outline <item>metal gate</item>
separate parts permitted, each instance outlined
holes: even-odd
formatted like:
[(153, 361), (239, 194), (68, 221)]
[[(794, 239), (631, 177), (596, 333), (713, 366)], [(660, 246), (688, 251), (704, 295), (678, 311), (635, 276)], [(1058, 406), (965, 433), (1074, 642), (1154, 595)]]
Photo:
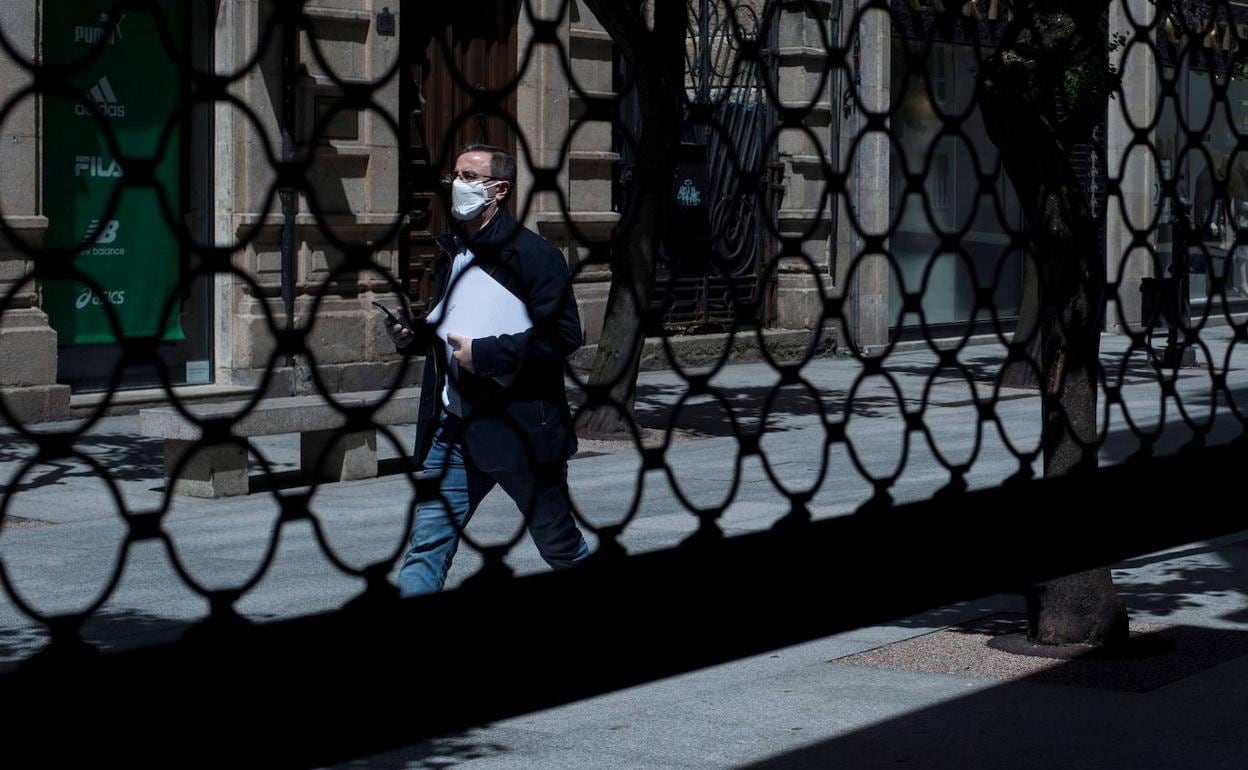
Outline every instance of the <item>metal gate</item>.
[[(684, 243), (665, 242), (659, 251), (653, 307), (665, 330), (689, 333), (725, 331), (743, 318), (754, 318), (764, 325), (772, 321), (773, 289), (765, 280), (764, 264), (774, 251), (773, 240), (761, 217), (774, 215), (779, 203), (775, 146), (766, 140), (776, 124), (775, 108), (767, 98), (762, 79), (776, 76), (775, 42), (777, 34), (771, 0), (728, 2), (690, 0), (686, 73), (686, 124), (672, 192), (677, 202), (694, 187), (692, 179), (703, 178), (708, 239), (704, 254)], [(744, 181), (757, 171), (766, 189), (756, 190)], [(758, 58), (743, 56), (743, 48), (757, 46)]]
[[(83, 44), (74, 64), (52, 65), (33, 54), (45, 4), (9, 3), (0, 11), (0, 609), (20, 622), (0, 629), (0, 653), (33, 650), (0, 675), (4, 766), (234, 764), (243, 752), (261, 767), (315, 767), (1000, 591), (1026, 586), (1248, 527), (1241, 508), (1192, 500), (1206, 483), (1232, 487), (1248, 460), (1248, 226), (1204, 245), (1209, 292), (1175, 335), (1178, 351), (1195, 350), (1200, 369), (1162, 366), (1148, 353), (1156, 317), (1127, 318), (1131, 277), (1107, 273), (1089, 244), (1097, 214), (1118, 216), (1129, 204), (1146, 216), (1123, 219), (1111, 256), (1187, 248), (1188, 237), (1166, 235), (1163, 213), (1183, 205), (1181, 165), (1209, 198), (1207, 211), (1248, 211), (1248, 191), (1227, 180), (1248, 137), (1248, 84), (1231, 76), (1242, 63), (1241, 15), (1217, 4), (1188, 18), (1162, 2), (1149, 24), (1128, 27), (1127, 52), (1166, 50), (1200, 63), (1201, 114), (1239, 117), (1216, 132), (1194, 131), (1169, 73), (1152, 67), (1110, 84), (1109, 110), (1155, 97), (1167, 129), (1142, 136), (1129, 121), (1111, 123), (1159, 160), (1130, 164), (1130, 148), (1108, 145), (1105, 207), (1092, 210), (1045, 105), (1019, 99), (1032, 88), (995, 94), (1003, 125), (1041, 141), (1011, 144), (1024, 179), (1040, 175), (1030, 164), (1061, 172), (1029, 199), (1046, 206), (1059, 194), (1076, 214), (1002, 235), (1034, 246), (1054, 274), (1045, 293), (1046, 357), (1034, 365), (1044, 393), (1005, 392), (1000, 379), (1015, 358), (929, 342), (910, 359), (892, 345), (875, 356), (793, 363), (770, 359), (728, 382), (697, 370), (649, 384), (672, 414), (660, 445), (639, 437), (624, 450), (580, 458), (588, 478), (621, 480), (618, 510), (590, 519), (613, 502), (599, 485), (574, 505), (598, 547), (577, 570), (515, 576), (506, 560), (517, 551), (524, 527), (466, 544), (486, 565), (452, 592), (400, 600), (389, 576), (404, 550), (415, 504), (438, 494), (437, 481), (401, 463), (391, 479), (328, 490), (318, 470), (292, 486), (245, 430), (284, 360), (305, 361), (316, 393), (287, 410), (333, 411), (332, 429), (408, 450), (383, 412), (401, 381), (376, 401), (337, 398), (318, 373), (324, 342), (348, 327), (316, 325), (345, 315), (321, 300), (366, 304), (350, 274), (372, 271), (396, 286), (386, 251), (403, 234), (399, 217), (367, 233), (356, 218), (322, 206), (317, 184), (325, 171), (376, 149), (331, 142), (337, 112), (361, 128), (365, 111), (402, 140), (393, 108), (381, 104), (398, 64), (368, 80), (334, 76), (332, 98), (301, 141), (281, 155), (275, 105), (295, 106), (302, 82), (288, 61), (333, 72), (347, 41), (393, 36), (395, 18), (304, 1), (181, 3), (207, 13), (219, 7), (217, 37), (251, 30), (228, 67), (199, 68), (162, 35), (163, 66), (178, 68), (188, 85), (170, 119), (202, 102), (242, 127), (215, 144), (272, 175), (247, 219), (222, 209), (222, 241), (197, 242), (172, 200), (157, 215), (200, 257), (203, 275), (272, 309), (247, 329), (272, 340), (262, 382), (231, 409), (200, 409), (165, 379), (169, 404), (188, 426), (165, 442), (130, 426), (102, 425), (115, 388), (81, 420), (38, 425), (52, 385), (39, 385), (40, 282), (53, 277), (100, 285), (74, 264), (106, 234), (94, 229), (79, 245), (61, 248), (32, 237), (45, 222), (36, 196), (13, 195), (39, 185), (39, 174), (84, 174), (81, 183), (117, 185), (97, 219), (109, 222), (122, 192), (153, 192), (155, 156), (119, 153), (111, 117), (120, 118), (128, 92), (92, 95), (94, 78), (83, 74), (120, 31), (118, 10), (152, 15), (174, 2), (118, 0), (74, 26)], [(686, 167), (703, 176), (707, 231), (705, 262), (670, 251), (662, 261), (663, 330), (756, 322), (741, 306), (765, 304), (762, 267), (775, 258), (761, 216), (776, 209), (769, 126), (799, 124), (811, 110), (766, 103), (764, 65), (736, 66), (747, 51), (775, 47), (769, 3), (698, 2), (682, 102), (692, 123)], [(891, 127), (869, 45), (899, 18), (876, 3), (859, 6), (847, 46), (824, 39), (816, 67), (854, 84), (845, 97), (866, 115), (865, 129), (847, 138), (886, 158)], [(1079, 19), (1087, 41), (1100, 14), (1125, 12), (1121, 0), (1062, 5), (1057, 16), (1035, 17), (1044, 4), (1014, 4), (1012, 23), (994, 16), (999, 5), (917, 3), (937, 24), (1015, 24), (1010, 58), (984, 60), (1026, 75), (1020, 37), (1030, 23), (1070, 32), (1068, 5), (1097, 13)], [(95, 179), (93, 159), (40, 157), (40, 107), (52, 99), (72, 100), (71, 117), (96, 121), (124, 175)], [(278, 311), (281, 285), (275, 230), (317, 226), (338, 262), (310, 282), (306, 319)], [(862, 224), (877, 199), (857, 196), (848, 175), (827, 171), (829, 191), (867, 248), (850, 257), (869, 280), (883, 278), (897, 259), (888, 248), (895, 224), (874, 232)], [(175, 497), (179, 481), (247, 477), (247, 454), (256, 456), (264, 505), (244, 514), (236, 507)], [(562, 26), (582, 4), (557, 4), (555, 20), (524, 3), (525, 54), (559, 45)], [(124, 338), (122, 365), (158, 365), (156, 339)], [(840, 296), (824, 296), (818, 323), (849, 326), (856, 308)], [(392, 501), (394, 517), (345, 549), (341, 536), (370, 531), (363, 512)], [(403, 181), (417, 190), (433, 177), (437, 154), (416, 158)], [(510, 117), (505, 93), (450, 104), (479, 103), (470, 114)], [(990, 206), (999, 206), (997, 167), (971, 180)], [(284, 254), (312, 274), (328, 259), (307, 249)], [(350, 593), (339, 601), (306, 589), (326, 576)], [(616, 121), (619, 99), (585, 98), (602, 120)], [(623, 28), (646, 50), (645, 4)], [(280, 218), (272, 204), (282, 190), (307, 202)], [(308, 470), (323, 468), (333, 444), (315, 440)], [(924, 173), (907, 174), (912, 195), (932, 198)], [(1099, 325), (1104, 317), (1124, 328), (1104, 349)], [(965, 115), (944, 116), (947, 134), (966, 137)], [(421, 19), (442, 40), (452, 19)], [(1057, 472), (1044, 465), (1055, 454), (1079, 456)], [(445, 57), (455, 71), (489, 59)], [(456, 77), (454, 88), (477, 94), (476, 78)], [(992, 312), (996, 295), (986, 288), (975, 298)], [(682, 168), (673, 169), (674, 197), (683, 194)], [(922, 292), (902, 300), (922, 316)], [(282, 587), (258, 610), (256, 594)]]

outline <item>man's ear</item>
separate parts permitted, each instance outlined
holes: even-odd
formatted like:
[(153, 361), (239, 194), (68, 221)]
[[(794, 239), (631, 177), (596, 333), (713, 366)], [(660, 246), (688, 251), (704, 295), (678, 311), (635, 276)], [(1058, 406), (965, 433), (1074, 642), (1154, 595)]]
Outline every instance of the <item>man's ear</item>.
[(501, 205), (510, 194), (512, 187), (512, 182), (508, 180), (501, 180), (494, 190), (494, 199)]

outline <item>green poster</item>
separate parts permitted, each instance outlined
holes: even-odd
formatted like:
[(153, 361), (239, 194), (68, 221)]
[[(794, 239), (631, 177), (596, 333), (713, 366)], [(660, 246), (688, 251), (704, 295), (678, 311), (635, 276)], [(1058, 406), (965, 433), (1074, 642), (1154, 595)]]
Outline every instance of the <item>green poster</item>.
[[(90, 241), (79, 253), (75, 264), (103, 288), (99, 293), (74, 280), (48, 280), (44, 286), (44, 306), (62, 345), (116, 342), (103, 305), (114, 307), (125, 336), (181, 340), (180, 303), (175, 303), (168, 318), (159, 317), (180, 278), (181, 254), (178, 240), (163, 218), (156, 192), (150, 188), (125, 189), (114, 212), (105, 218), (107, 205), (123, 173), (87, 103), (49, 94), (44, 98), (43, 202), (49, 223), (45, 244), (64, 248)], [(166, 52), (152, 14), (131, 11), (120, 13), (110, 31), (107, 22), (115, 0), (44, 0), (43, 51), (47, 63), (65, 63), (81, 59), (97, 41), (106, 40), (103, 55), (71, 79), (100, 117), (112, 128), (120, 152), (130, 158), (154, 158), (181, 96), (179, 69)], [(181, 208), (181, 127), (176, 125), (154, 175), (175, 215)], [(182, 0), (162, 0), (164, 15), (172, 40), (181, 41)]]

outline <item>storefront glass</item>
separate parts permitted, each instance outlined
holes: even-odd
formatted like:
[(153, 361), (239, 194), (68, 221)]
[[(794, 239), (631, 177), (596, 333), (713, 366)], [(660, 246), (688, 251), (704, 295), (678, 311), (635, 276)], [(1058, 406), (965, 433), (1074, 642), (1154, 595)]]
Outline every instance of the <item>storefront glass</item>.
[[(69, 78), (82, 97), (53, 93), (44, 98), (43, 202), (49, 224), (45, 243), (58, 249), (81, 246), (73, 263), (81, 274), (44, 280), (42, 305), (59, 336), (58, 379), (81, 391), (108, 388), (114, 371), (122, 371), (121, 387), (153, 386), (164, 380), (155, 366), (121, 366), (120, 338), (154, 338), (170, 384), (210, 382), (212, 372), (210, 337), (211, 298), (209, 277), (183, 285), (192, 258), (166, 213), (194, 227), (188, 185), (208, 179), (191, 153), (190, 132), (195, 119), (178, 110), (187, 88), (180, 70), (171, 60), (164, 41), (185, 47), (188, 26), (183, 2), (157, 2), (161, 14), (129, 10), (111, 18), (113, 0), (44, 0), (43, 56), (51, 64), (69, 64), (99, 52)], [(126, 187), (124, 159), (152, 162), (152, 185)]]
[[(1228, 301), (1248, 300), (1248, 153), (1235, 151), (1241, 135), (1248, 138), (1248, 80), (1235, 79), (1219, 83), (1220, 75), (1184, 66), (1164, 69), (1164, 78), (1176, 81), (1177, 99), (1165, 99), (1155, 136), (1158, 170), (1163, 179), (1174, 179), (1176, 196), (1163, 198), (1158, 187), (1159, 225), (1157, 239), (1158, 269), (1175, 272), (1175, 245), (1182, 237), (1184, 212), (1192, 230), (1187, 239), (1187, 262), (1190, 298), (1194, 306), (1214, 299), (1214, 277), (1224, 277)], [(1189, 139), (1184, 126), (1195, 131), (1199, 139)], [(1225, 102), (1215, 94), (1225, 88)]]
[[(925, 42), (894, 39), (892, 49), (892, 94), (896, 111), (890, 128), (897, 141), (892, 150), (890, 187), (894, 218), (899, 222), (888, 244), (907, 292), (919, 292), (928, 273), (922, 303), (927, 325), (965, 324), (992, 319), (987, 308), (974, 313), (976, 291), (995, 285), (994, 298), (999, 320), (1017, 316), (1021, 290), (1022, 254), (1010, 248), (1010, 234), (1023, 228), (1019, 204), (1004, 174), (998, 171), (998, 154), (987, 134), (978, 107), (968, 113), (956, 134), (942, 135), (943, 117), (963, 115), (975, 100), (978, 59), (974, 46), (936, 42), (929, 45)], [(907, 174), (923, 174), (923, 194), (904, 195)], [(896, 318), (902, 303), (901, 288), (894, 279), (890, 297), (892, 317)], [(942, 234), (957, 234), (957, 249), (942, 248)], [(903, 317), (902, 326), (914, 326), (921, 320), (915, 313)], [(981, 189), (981, 178), (995, 178), (993, 188)]]

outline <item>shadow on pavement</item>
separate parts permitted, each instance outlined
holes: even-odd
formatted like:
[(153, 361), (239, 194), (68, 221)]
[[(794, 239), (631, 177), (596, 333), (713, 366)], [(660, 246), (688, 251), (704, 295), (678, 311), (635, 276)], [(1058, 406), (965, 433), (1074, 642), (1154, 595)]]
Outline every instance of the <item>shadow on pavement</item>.
[[(988, 648), (987, 640), (1025, 630), (1022, 598), (1008, 593), (940, 608), (882, 625), (917, 630), (904, 639), (828, 662), (823, 686), (835, 699), (839, 671), (865, 667), (878, 671), (885, 704), (900, 692), (928, 705), (935, 698), (919, 683), (889, 677), (917, 673), (939, 679), (951, 676), (986, 688), (747, 765), (758, 770), (845, 768), (1084, 768), (1164, 767), (1242, 768), (1248, 755), (1248, 731), (1242, 730), (1243, 714), (1248, 713), (1248, 690), (1239, 684), (1248, 674), (1248, 631), (1165, 624), (1170, 613), (1207, 606), (1198, 599), (1239, 594), (1233, 605), (1248, 605), (1248, 538), (1218, 545), (1201, 543), (1179, 550), (1132, 559), (1115, 566), (1118, 588), (1133, 615), (1134, 637), (1123, 654), (1061, 661), (1012, 655)], [(443, 768), (481, 758), (492, 768), (552, 758), (530, 753), (535, 734), (528, 734), (529, 752), (518, 751), (506, 722), (498, 730), (488, 727), (464, 731), (336, 767)], [(690, 720), (714, 719), (716, 694), (699, 689)], [(576, 732), (551, 734), (559, 745), (575, 745), (579, 756), (594, 752), (594, 745), (577, 743)], [(590, 701), (571, 720), (590, 733), (596, 730)], [(1248, 623), (1248, 611), (1220, 613), (1208, 607), (1206, 618)], [(817, 729), (826, 716), (817, 711), (794, 714), (796, 721)], [(671, 732), (675, 740), (696, 729), (685, 725)], [(766, 738), (761, 734), (740, 736), (745, 743)], [(864, 714), (877, 710), (880, 704), (863, 704)], [(740, 691), (725, 691), (723, 698), (741, 698)], [(825, 733), (838, 727), (824, 722)]]
[(1177, 626), (1138, 638), (1136, 642), (1160, 652), (1104, 661), (1076, 660), (966, 696), (928, 706), (864, 728), (747, 765), (751, 770), (792, 770), (810, 768), (1178, 768), (1243, 768), (1248, 757), (1248, 731), (1243, 730), (1243, 714), (1248, 713), (1248, 691), (1240, 685), (1248, 670), (1248, 632)]
[[(75, 439), (74, 445), (78, 451), (100, 462), (116, 482), (151, 480), (162, 480), (163, 456), (162, 440), (119, 434), (89, 433)], [(95, 479), (99, 474), (89, 465), (72, 457), (39, 464), (17, 484), (5, 487), (10, 494), (69, 483), (74, 479)], [(23, 440), (10, 435), (0, 436), (0, 466), (12, 464), (15, 470), (34, 456), (34, 447)]]
[(345, 763), (334, 766), (334, 770), (426, 770), (442, 770), (476, 760), (500, 757), (508, 753), (508, 747), (504, 744), (479, 737), (481, 733), (489, 733), (487, 729), (472, 730), (459, 734), (430, 740), (416, 746)]
[[(749, 765), (752, 770), (906, 767), (937, 768), (1243, 768), (1248, 762), (1248, 732), (1242, 728), (1248, 708), (1248, 631), (1183, 625), (1162, 626), (1173, 613), (1201, 609), (1210, 620), (1248, 623), (1248, 609), (1217, 612), (1210, 599), (1242, 608), (1248, 599), (1248, 538), (1219, 545), (1196, 544), (1184, 549), (1127, 560), (1115, 566), (1115, 581), (1138, 629), (1124, 655), (1069, 660), (975, 693), (930, 706)], [(1005, 613), (950, 627), (945, 631), (990, 636), (1017, 633), (1026, 627), (1021, 615)], [(934, 642), (925, 650), (895, 654), (896, 667), (933, 672), (950, 661), (939, 659), (942, 645)], [(977, 604), (925, 613), (891, 625), (930, 627), (942, 619), (954, 621)], [(925, 637), (915, 637), (887, 647), (906, 645)], [(880, 665), (880, 648), (861, 655), (875, 655)]]
[[(81, 637), (102, 653), (111, 653), (173, 642), (195, 627), (196, 619), (173, 618), (127, 608), (115, 608), (105, 607), (94, 614), (82, 625)], [(0, 671), (10, 671), (45, 648), (49, 637), (45, 628), (29, 624), (19, 626), (0, 628)], [(248, 616), (253, 621), (272, 620), (276, 615), (261, 614)]]
[[(172, 619), (134, 610), (105, 608), (94, 614), (82, 627), (82, 637), (97, 646), (102, 653), (175, 641), (190, 627), (193, 621)], [(0, 629), (0, 670), (10, 670), (23, 661), (37, 654), (47, 645), (48, 635), (44, 628), (30, 625)]]
[[(758, 434), (768, 400), (776, 389), (775, 385), (759, 386), (737, 386), (719, 389), (738, 424), (738, 431), (734, 431), (732, 420), (725, 419), (724, 405), (717, 399), (690, 400), (681, 405), (679, 416), (675, 416), (677, 402), (684, 392), (683, 386), (638, 384), (635, 405), (637, 421), (645, 429), (666, 430), (675, 418), (674, 428), (681, 432), (705, 438), (734, 436), (740, 434)], [(818, 389), (819, 404), (810, 392), (802, 387), (786, 387), (780, 389), (771, 402), (767, 417), (766, 432), (773, 433), (809, 426), (811, 418), (819, 415), (821, 405), (826, 419), (838, 420), (844, 417), (849, 392), (836, 388)], [(863, 417), (879, 417), (898, 412), (898, 400), (893, 396), (869, 396), (858, 394), (853, 401), (852, 415)]]

